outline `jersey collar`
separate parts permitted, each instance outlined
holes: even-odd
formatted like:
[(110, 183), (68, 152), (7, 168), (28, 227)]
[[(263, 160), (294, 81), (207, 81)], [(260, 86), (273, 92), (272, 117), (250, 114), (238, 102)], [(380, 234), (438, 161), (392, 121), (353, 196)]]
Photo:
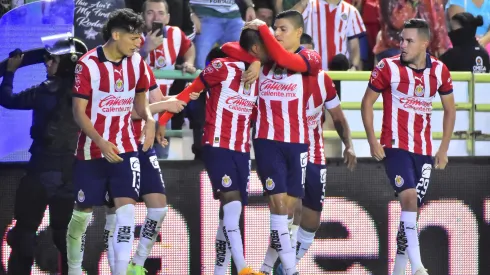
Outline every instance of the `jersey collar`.
[(98, 58), (101, 63), (106, 62), (110, 62), (114, 64), (115, 65), (120, 65), (125, 58), (127, 58), (127, 56), (124, 56), (119, 62), (115, 62), (108, 60), (103, 51), (103, 50), (102, 46), (98, 46), (97, 49), (97, 54)]
[(428, 68), (432, 68), (432, 66), (431, 57), (429, 53), (426, 53), (426, 64), (425, 68), (421, 69), (415, 69), (408, 66), (408, 63), (404, 62), (401, 58), (401, 54), (400, 57), (400, 62), (402, 65), (407, 67), (415, 71), (421, 72)]

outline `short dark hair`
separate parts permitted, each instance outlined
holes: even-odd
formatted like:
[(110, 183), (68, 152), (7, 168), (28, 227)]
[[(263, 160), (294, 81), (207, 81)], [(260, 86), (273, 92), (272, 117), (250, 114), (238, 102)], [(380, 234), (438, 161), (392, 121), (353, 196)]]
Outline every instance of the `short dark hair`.
[(305, 33), (304, 32), (301, 36), (300, 40), (300, 44), (309, 44), (313, 46), (314, 48), (314, 43), (312, 37), (309, 35)]
[(219, 58), (225, 58), (226, 56), (226, 55), (221, 49), (221, 47), (214, 47), (208, 54), (206, 58), (206, 66), (213, 60)]
[(289, 19), (293, 25), (297, 28), (304, 28), (304, 22), (302, 14), (297, 11), (293, 10), (286, 10), (288, 11), (284, 11), (278, 14), (277, 15), (275, 19), (277, 20), (280, 19)]
[(258, 11), (258, 9), (269, 9), (273, 11), (274, 11), (274, 9), (272, 3), (269, 1), (255, 1), (255, 10)]
[(142, 5), (141, 12), (144, 13), (146, 12), (146, 7), (148, 2), (153, 3), (163, 3), (165, 6), (168, 14), (169, 12), (169, 6), (166, 0), (148, 0), (144, 1)]
[(429, 24), (423, 19), (415, 18), (413, 18), (409, 20), (404, 22), (404, 29), (417, 29), (418, 33), (423, 35), (426, 36), (427, 39), (430, 39), (430, 33)]
[(122, 29), (130, 33), (138, 34), (142, 33), (145, 25), (145, 23), (142, 17), (131, 9), (127, 8), (122, 9), (118, 9), (110, 13), (107, 21), (104, 26), (102, 31), (104, 40), (107, 41), (111, 38), (113, 29)]
[(252, 46), (256, 44), (260, 44), (264, 43), (258, 31), (250, 29), (246, 29), (241, 32), (239, 43), (242, 48), (248, 51), (251, 50)]

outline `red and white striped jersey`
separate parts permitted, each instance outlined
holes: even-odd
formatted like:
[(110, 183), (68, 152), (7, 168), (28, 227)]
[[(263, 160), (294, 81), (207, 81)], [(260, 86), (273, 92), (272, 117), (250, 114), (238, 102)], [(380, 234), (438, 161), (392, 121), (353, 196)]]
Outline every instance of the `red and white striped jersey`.
[(326, 163), (324, 151), (324, 145), (323, 130), (322, 126), (324, 121), (324, 109), (332, 109), (340, 105), (340, 101), (337, 95), (337, 92), (333, 80), (323, 71), (318, 74), (318, 85), (312, 85), (312, 94), (308, 101), (306, 108), (306, 112), (308, 124), (309, 147), (308, 152), (309, 161), (312, 163), (325, 165)]
[(303, 13), (303, 17), (305, 21), (305, 30), (313, 39), (315, 46), (315, 50), (320, 53), (322, 60), (322, 68), (326, 70), (333, 57), (338, 54), (342, 54), (349, 58), (349, 54), (347, 41), (364, 34), (366, 29), (358, 10), (352, 5), (344, 1), (340, 1), (337, 5), (320, 0), (311, 0)]
[[(145, 124), (145, 121), (141, 119), (134, 119), (136, 120), (132, 120), (135, 138), (137, 141), (141, 141), (142, 136), (142, 132)], [(159, 87), (156, 83), (156, 80), (154, 76), (153, 72), (149, 66), (147, 65), (148, 74), (147, 75), (149, 83), (149, 90), (150, 92)], [(147, 97), (149, 100), (149, 93), (147, 93)]]
[[(107, 61), (101, 45), (85, 54), (78, 62), (75, 70), (76, 76), (73, 91), (75, 97), (83, 98), (89, 100), (86, 109), (86, 114), (93, 124), (96, 131), (106, 140), (116, 145), (120, 153), (133, 152), (137, 150), (137, 145), (132, 126), (131, 115), (135, 94), (141, 92), (146, 92), (149, 87), (146, 64), (139, 54), (135, 53), (133, 56), (124, 58), (118, 63)], [(78, 140), (76, 158), (86, 160), (102, 158), (103, 156), (100, 150), (92, 140), (81, 130)]]
[(383, 93), (383, 118), (381, 138), (380, 143), (387, 148), (399, 148), (416, 154), (427, 155), (433, 155), (431, 125), (432, 102), (437, 92), (441, 95), (446, 95), (452, 93), (453, 87), (449, 70), (442, 62), (427, 54), (426, 68), (419, 70), (412, 69), (404, 64), (398, 56), (381, 60), (373, 71), (368, 85), (372, 90)]
[[(169, 26), (165, 26), (163, 36), (163, 43), (157, 48), (149, 53), (145, 61), (149, 64), (152, 69), (165, 70), (174, 70), (177, 57), (183, 56), (189, 49), (192, 45), (191, 40), (177, 27)], [(174, 80), (170, 79), (157, 79), (157, 82), (164, 96), (167, 96), (170, 88)], [(142, 46), (146, 36), (142, 35)]]
[(255, 138), (266, 139), (290, 143), (308, 143), (308, 126), (306, 118), (306, 105), (311, 93), (310, 86), (316, 82), (317, 75), (321, 68), (321, 61), (320, 56), (316, 52), (302, 48), (296, 53), (303, 57), (309, 69), (309, 73), (297, 73), (280, 67), (275, 63), (269, 63), (264, 65), (260, 73), (258, 87), (259, 93), (256, 132)]
[(245, 63), (231, 58), (220, 58), (212, 61), (200, 74), (200, 78), (208, 90), (206, 108), (205, 123), (203, 137), (203, 144), (224, 148), (240, 152), (250, 152), (250, 125), (252, 113), (258, 97), (255, 83), (246, 89), (241, 79), (242, 74), (245, 70)]

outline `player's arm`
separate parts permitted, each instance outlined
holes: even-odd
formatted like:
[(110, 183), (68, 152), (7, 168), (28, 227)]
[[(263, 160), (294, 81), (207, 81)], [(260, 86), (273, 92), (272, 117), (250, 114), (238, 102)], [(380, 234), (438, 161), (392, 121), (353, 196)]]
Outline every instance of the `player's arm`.
[(348, 45), (350, 56), (350, 60), (353, 67), (357, 70), (362, 70), (361, 53), (360, 41), (359, 38), (365, 35), (366, 29), (362, 18), (359, 13), (357, 9), (354, 8), (350, 10), (347, 35), (348, 41)]
[(15, 94), (13, 92), (13, 83), (15, 71), (17, 70), (21, 63), (24, 55), (19, 55), (8, 59), (7, 66), (5, 73), (4, 73), (2, 82), (0, 85), (0, 106), (8, 109), (27, 110), (33, 109), (35, 104), (36, 96), (39, 85)]
[(195, 73), (196, 69), (194, 66), (196, 55), (196, 50), (195, 46), (192, 42), (185, 34), (185, 33), (178, 29), (180, 31), (181, 39), (181, 44), (179, 52), (179, 55), (182, 55), (183, 60), (182, 69), (185, 72), (191, 73)]
[(374, 104), (380, 96), (380, 92), (374, 91), (371, 87), (367, 87), (365, 94), (362, 100), (361, 109), (361, 113), (364, 126), (368, 140), (369, 144), (377, 143), (377, 138), (376, 138), (373, 124), (374, 118), (374, 111), (373, 106)]
[(359, 39), (360, 38), (357, 37), (350, 39), (348, 41), (348, 46), (350, 54), (350, 59), (352, 66), (353, 67), (354, 67), (356, 71), (360, 71), (362, 70), (362, 66), (360, 50), (360, 44)]
[[(295, 10), (301, 13), (303, 13), (307, 7), (309, 2), (309, 0), (300, 0), (299, 2), (294, 5), (291, 9), (291, 10)], [(281, 1), (282, 3), (282, 0)], [(281, 6), (282, 8), (282, 5)]]
[(443, 118), (443, 135), (439, 149), (435, 156), (435, 169), (444, 169), (448, 161), (447, 156), (447, 152), (449, 148), (449, 145), (454, 128), (456, 115), (456, 109), (453, 91), (452, 81), (450, 76), (450, 72), (444, 64), (441, 75), (443, 84), (439, 87), (439, 92), (444, 111)]

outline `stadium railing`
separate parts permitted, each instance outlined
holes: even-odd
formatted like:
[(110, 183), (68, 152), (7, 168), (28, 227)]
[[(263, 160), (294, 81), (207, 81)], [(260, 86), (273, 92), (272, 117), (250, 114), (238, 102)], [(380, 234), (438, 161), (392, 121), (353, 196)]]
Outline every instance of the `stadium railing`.
[[(456, 103), (457, 111), (468, 111), (468, 129), (461, 131), (455, 131), (451, 139), (458, 140), (466, 140), (468, 155), (475, 156), (475, 141), (490, 141), (490, 133), (484, 133), (480, 130), (475, 130), (475, 114), (478, 112), (490, 112), (490, 102), (486, 103), (486, 99), (481, 103), (475, 101), (475, 85), (490, 83), (490, 74), (474, 74), (467, 72), (451, 72), (452, 82), (466, 82), (468, 95), (466, 102), (458, 101)], [(329, 72), (329, 76), (334, 80), (343, 81), (353, 81), (368, 82), (371, 73), (366, 71), (364, 72)], [(154, 70), (155, 77), (158, 79), (182, 79), (191, 80), (199, 76), (200, 70), (193, 74), (183, 73), (177, 70)], [(341, 105), (344, 110), (360, 110), (361, 105), (359, 97), (356, 102), (343, 100)], [(323, 131), (324, 138), (331, 140), (338, 140), (339, 138), (335, 131)], [(352, 131), (352, 139), (367, 139), (366, 135), (364, 131)], [(183, 130), (168, 130), (166, 134), (170, 137), (182, 137)], [(443, 105), (439, 102), (433, 102), (433, 111), (439, 111), (443, 110)], [(433, 131), (433, 139), (438, 140), (442, 139), (442, 131)], [(374, 106), (374, 110), (382, 110), (382, 102), (376, 102)], [(378, 139), (381, 132), (376, 132)]]

